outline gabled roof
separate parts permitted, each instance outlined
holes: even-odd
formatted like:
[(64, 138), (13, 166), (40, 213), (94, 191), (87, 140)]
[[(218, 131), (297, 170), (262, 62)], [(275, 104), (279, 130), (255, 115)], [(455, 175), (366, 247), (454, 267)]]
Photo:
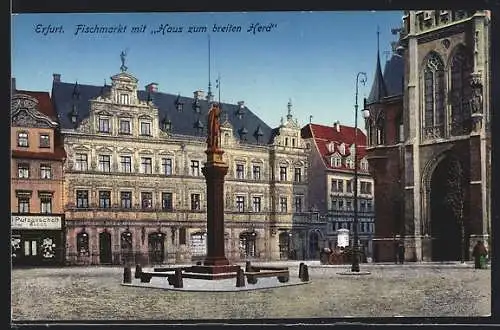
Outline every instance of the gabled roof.
[[(330, 157), (334, 152), (339, 152), (338, 147), (343, 143), (345, 143), (346, 153), (342, 157), (348, 157), (350, 154), (350, 147), (355, 141), (355, 131), (354, 127), (347, 126), (339, 124), (339, 130), (333, 127), (315, 124), (308, 124), (302, 128), (301, 133), (302, 138), (305, 139), (312, 138), (319, 153), (327, 169), (337, 169), (348, 171), (353, 171), (353, 169), (346, 167), (344, 164), (340, 167), (332, 167), (330, 161)], [(366, 135), (358, 127), (357, 132), (357, 141), (358, 161), (365, 157), (366, 153), (366, 141), (367, 143)], [(336, 145), (333, 153), (328, 150), (328, 145), (331, 141)]]
[[(194, 101), (193, 97), (185, 97), (175, 94), (171, 94), (160, 92), (151, 92), (144, 90), (138, 90), (138, 98), (143, 101), (150, 99), (159, 110), (159, 117), (160, 123), (167, 117), (172, 123), (171, 133), (190, 136), (201, 136), (195, 125), (200, 119), (204, 126), (204, 131), (200, 134), (205, 136), (207, 124), (206, 125), (209, 103), (204, 99), (199, 101), (200, 107), (200, 112), (199, 114), (194, 111), (192, 106)], [(61, 123), (62, 128), (71, 129), (75, 127), (70, 120), (70, 114), (73, 108), (73, 101), (76, 104), (78, 113), (78, 123), (89, 116), (90, 104), (90, 100), (109, 92), (111, 87), (109, 86), (102, 86), (78, 84), (77, 93), (74, 94), (75, 84), (54, 81), (52, 89), (52, 98)], [(221, 118), (226, 118), (225, 113), (227, 113), (227, 118), (233, 127), (233, 134), (237, 140), (240, 138), (239, 132), (244, 128), (248, 132), (245, 143), (253, 144), (257, 144), (257, 140), (254, 134), (260, 126), (259, 144), (267, 143), (271, 137), (271, 128), (251, 111), (245, 107), (245, 111), (241, 119), (236, 113), (239, 106), (232, 104), (222, 103), (221, 106), (223, 113)], [(183, 111), (178, 111), (176, 107), (176, 101), (183, 103)]]
[[(63, 138), (60, 132), (59, 127), (54, 130), (54, 152), (35, 152), (19, 150), (12, 150), (12, 158), (36, 159), (53, 160), (62, 160), (66, 158), (66, 151), (65, 153)], [(48, 92), (36, 91), (19, 90), (15, 89), (14, 94), (24, 94), (35, 98), (38, 102), (37, 110), (60, 125), (52, 101)]]

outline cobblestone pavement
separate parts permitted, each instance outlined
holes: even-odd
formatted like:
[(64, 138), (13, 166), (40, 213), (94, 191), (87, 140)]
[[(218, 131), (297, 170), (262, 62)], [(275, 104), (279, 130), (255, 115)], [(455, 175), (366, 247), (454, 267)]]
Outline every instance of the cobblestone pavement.
[[(310, 268), (311, 284), (259, 291), (239, 292), (180, 292), (121, 286), (123, 268), (113, 267), (17, 269), (12, 270), (12, 320), (153, 320), (281, 318), (340, 317), (348, 316), (367, 317), (414, 316), (420, 317), (437, 316), (486, 316), (490, 314), (491, 270), (475, 270), (472, 266), (450, 267), (443, 265), (430, 265), (419, 267), (405, 264), (404, 267), (361, 266), (363, 270), (369, 270), (372, 274), (364, 276), (342, 276), (337, 273), (350, 267)], [(298, 268), (293, 262), (291, 276), (297, 276)]]

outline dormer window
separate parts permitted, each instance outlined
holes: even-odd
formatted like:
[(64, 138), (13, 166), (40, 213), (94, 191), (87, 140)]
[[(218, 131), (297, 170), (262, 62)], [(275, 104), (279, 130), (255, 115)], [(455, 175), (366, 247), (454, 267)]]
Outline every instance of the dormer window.
[(99, 117), (99, 126), (98, 128), (100, 133), (110, 133), (110, 120), (109, 118), (105, 118), (101, 117), (100, 119)]
[(176, 103), (175, 101), (175, 106), (177, 111), (180, 112), (183, 110), (183, 105), (184, 105), (182, 101), (180, 99), (180, 94), (177, 98)]
[(360, 162), (360, 166), (361, 170), (368, 171), (368, 161), (365, 159), (364, 159)]
[(330, 142), (327, 147), (329, 152), (334, 152), (335, 150), (335, 146), (333, 142)]
[(339, 147), (339, 152), (343, 155), (345, 155), (345, 145), (343, 142)]
[(120, 93), (119, 99), (119, 103), (121, 104), (128, 105), (129, 103), (129, 95), (124, 93), (122, 93), (121, 95)]
[(355, 168), (354, 167), (354, 160), (350, 157), (346, 159), (346, 166), (351, 169)]
[(336, 156), (333, 156), (331, 160), (331, 164), (332, 166), (337, 168), (342, 166), (342, 159), (340, 157)]

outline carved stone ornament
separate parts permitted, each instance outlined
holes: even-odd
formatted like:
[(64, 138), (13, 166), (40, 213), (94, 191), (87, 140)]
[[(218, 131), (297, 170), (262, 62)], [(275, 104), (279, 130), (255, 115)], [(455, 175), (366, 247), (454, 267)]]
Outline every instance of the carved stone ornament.
[(479, 73), (473, 73), (472, 75), (471, 73), (470, 83), (472, 90), (472, 95), (470, 101), (470, 105), (471, 113), (475, 114), (478, 113), (482, 113), (483, 104), (482, 93), (482, 89), (481, 74)]
[(18, 127), (44, 128), (49, 128), (52, 126), (45, 121), (39, 120), (38, 120), (29, 114), (28, 114), (26, 110), (20, 110), (12, 119), (12, 125)]
[(22, 94), (15, 94), (11, 102), (11, 106), (12, 122), (13, 126), (23, 127), (42, 128), (52, 128), (57, 126), (57, 123), (53, 122), (50, 118), (43, 114), (38, 111), (38, 100), (28, 95)]
[(90, 133), (91, 131), (90, 127), (89, 118), (85, 118), (78, 126), (76, 130), (79, 132), (86, 133)]

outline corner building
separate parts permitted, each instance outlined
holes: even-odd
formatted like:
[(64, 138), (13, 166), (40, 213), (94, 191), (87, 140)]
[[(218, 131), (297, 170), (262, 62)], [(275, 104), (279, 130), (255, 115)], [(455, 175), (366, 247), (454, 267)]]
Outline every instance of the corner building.
[(383, 75), (378, 57), (374, 81), (367, 104), (372, 116), (366, 121), (368, 136), (368, 160), (375, 180), (376, 212), (376, 229), (375, 260), (380, 261), (395, 260), (394, 239), (403, 239), (405, 246), (405, 259), (413, 261), (451, 261), (471, 258), (471, 253), (476, 240), (483, 240), (487, 245), (491, 234), (490, 198), (491, 148), (490, 116), (491, 112), (490, 91), (490, 20), (488, 11), (440, 10), (406, 11), (392, 57), (386, 64)]
[[(144, 90), (139, 90), (137, 78), (123, 70), (111, 78), (111, 86), (96, 86), (62, 82), (60, 74), (54, 74), (52, 95), (63, 129), (65, 145), (68, 156), (65, 165), (65, 204), (67, 224), (67, 263), (72, 264), (119, 264), (125, 262), (152, 264), (189, 262), (203, 259), (206, 253), (206, 182), (202, 172), (206, 155), (206, 120), (209, 103), (201, 91), (195, 91), (192, 98), (159, 92), (157, 83), (148, 84)], [(311, 216), (307, 211), (307, 155), (300, 136), (300, 127), (292, 116), (290, 103), (287, 117), (279, 127), (272, 129), (247, 108), (242, 101), (236, 105), (222, 104), (221, 129), (221, 146), (225, 152), (223, 156), (229, 167), (224, 186), (226, 255), (232, 261), (249, 259), (268, 260), (299, 258), (304, 245), (302, 233), (308, 228)]]

